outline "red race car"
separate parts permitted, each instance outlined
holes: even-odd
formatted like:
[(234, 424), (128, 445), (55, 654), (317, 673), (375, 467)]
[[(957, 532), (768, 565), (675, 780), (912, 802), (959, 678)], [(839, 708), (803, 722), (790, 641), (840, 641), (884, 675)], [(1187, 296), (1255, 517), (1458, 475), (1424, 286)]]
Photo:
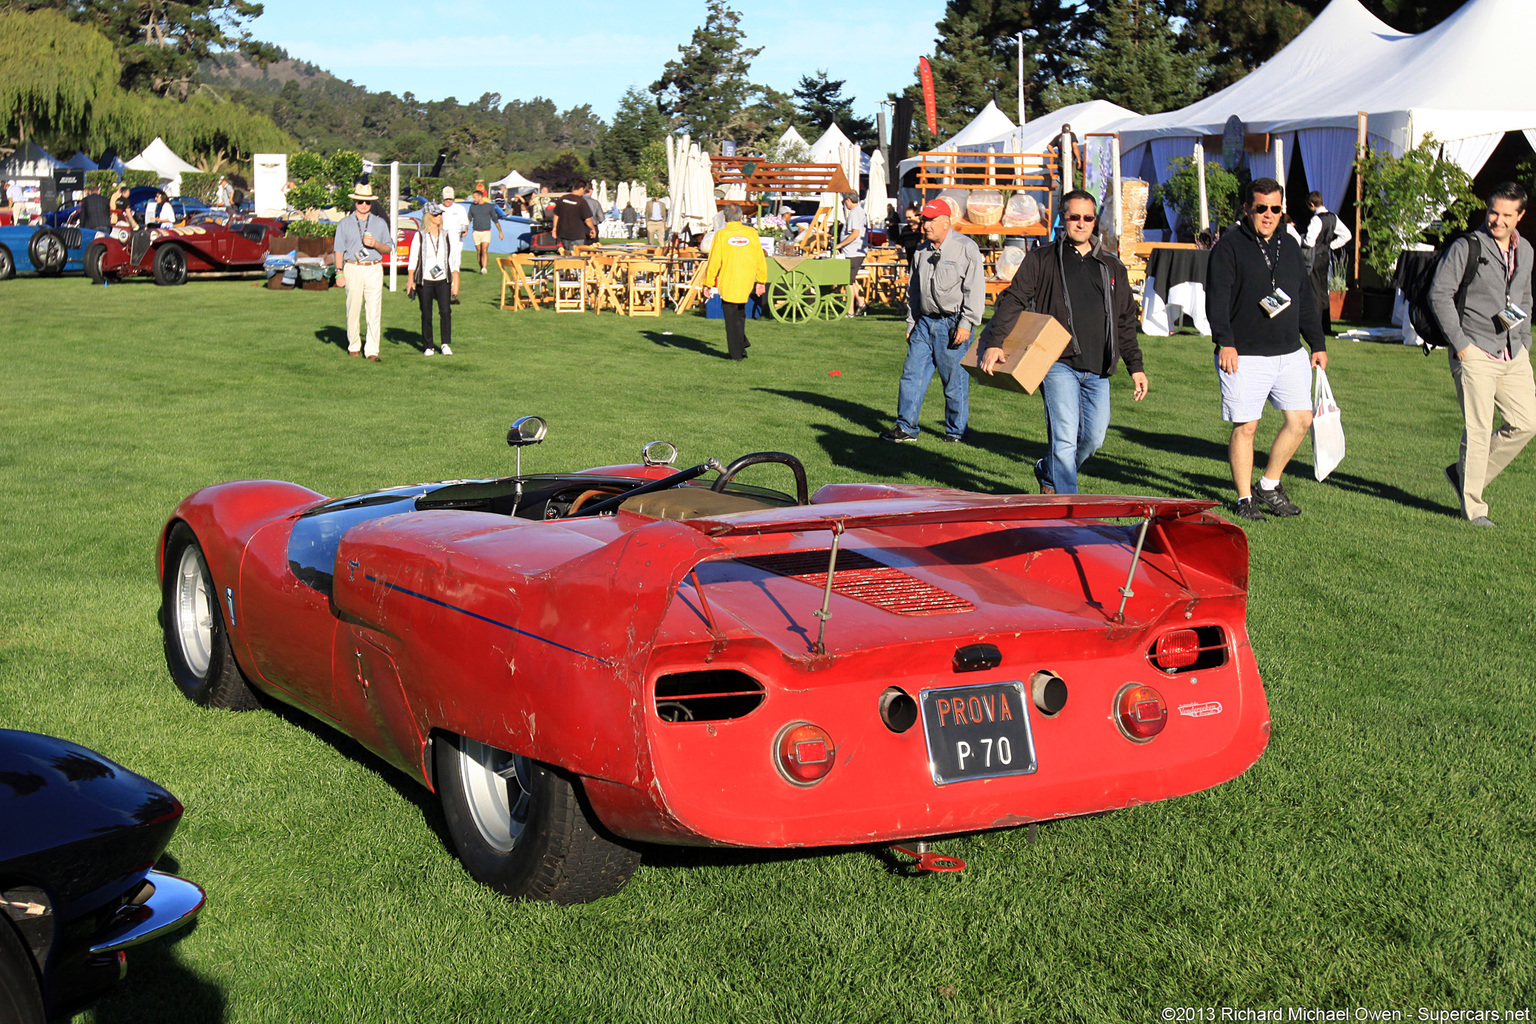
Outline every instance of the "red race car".
[[(214, 707), (255, 708), (258, 690), (336, 727), (438, 793), (459, 856), (474, 878), (512, 897), (579, 903), (618, 891), (640, 862), (634, 842), (771, 848), (893, 843), (1112, 810), (1200, 791), (1238, 776), (1259, 758), (1271, 733), (1268, 707), (1244, 624), (1249, 557), (1243, 531), (1208, 512), (1212, 501), (1078, 495), (998, 495), (882, 483), (828, 484), (809, 496), (801, 463), (772, 451), (673, 471), (670, 444), (647, 445), (641, 463), (554, 474), (521, 474), (521, 446), (543, 439), (544, 421), (528, 416), (508, 433), (520, 460), (514, 477), (422, 484), (332, 500), (296, 484), (254, 480), (212, 486), (184, 499), (166, 524), (159, 547), (166, 657), (174, 680), (192, 700)], [(766, 462), (794, 476), (793, 494), (738, 482), (741, 470)]]
[(169, 286), (184, 284), (191, 274), (254, 273), (262, 271), (269, 250), (268, 238), (284, 235), (284, 226), (277, 220), (255, 219), (231, 224), (209, 221), (187, 226), (134, 232), (126, 242), (104, 235), (88, 246), (83, 256), (84, 272), (95, 283), (151, 273), (156, 283)]

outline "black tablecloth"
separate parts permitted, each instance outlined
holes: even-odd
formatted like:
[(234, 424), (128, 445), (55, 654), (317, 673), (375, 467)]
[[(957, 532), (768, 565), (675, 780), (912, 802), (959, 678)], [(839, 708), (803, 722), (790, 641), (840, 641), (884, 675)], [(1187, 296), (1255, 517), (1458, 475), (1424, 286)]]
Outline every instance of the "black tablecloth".
[(1208, 270), (1209, 250), (1157, 248), (1150, 252), (1142, 297), (1142, 332), (1151, 336), (1170, 336), (1187, 315), (1202, 335), (1211, 335), (1205, 308), (1205, 284)]

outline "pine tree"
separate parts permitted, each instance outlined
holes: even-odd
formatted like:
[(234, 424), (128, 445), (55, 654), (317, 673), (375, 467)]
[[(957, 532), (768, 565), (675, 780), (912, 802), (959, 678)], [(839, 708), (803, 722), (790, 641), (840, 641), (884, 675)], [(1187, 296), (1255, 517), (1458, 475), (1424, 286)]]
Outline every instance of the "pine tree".
[(745, 34), (739, 26), (740, 16), (725, 0), (707, 0), (707, 15), (704, 25), (694, 30), (690, 43), (679, 47), (680, 58), (667, 62), (660, 79), (650, 86), (665, 113), (672, 119), (672, 127), (688, 131), (696, 140), (716, 144), (724, 137), (727, 124), (748, 105), (754, 91), (748, 76), (752, 61), (762, 50), (743, 46)]
[(1196, 47), (1175, 33), (1156, 0), (1110, 0), (1097, 14), (1098, 29), (1095, 40), (1084, 49), (1083, 66), (1089, 94), (1146, 114), (1179, 108), (1200, 98), (1209, 73), (1210, 46)]
[(820, 69), (813, 75), (803, 75), (793, 93), (795, 112), (802, 123), (812, 128), (824, 130), (829, 124), (835, 123), (850, 140), (862, 148), (878, 142), (873, 118), (858, 118), (853, 113), (853, 97), (844, 97), (841, 93), (846, 80), (830, 80), (826, 69)]
[(658, 109), (652, 97), (636, 88), (629, 88), (622, 97), (611, 124), (594, 151), (592, 158), (594, 169), (600, 177), (626, 181), (635, 177), (649, 147), (665, 136), (668, 129), (667, 119)]
[(915, 82), (904, 91), (914, 104), (913, 147), (919, 150), (928, 150), (963, 127), (989, 102), (997, 98), (997, 84), (1002, 78), (1002, 62), (994, 56), (973, 20), (964, 17), (956, 23), (954, 34), (937, 39), (935, 51), (928, 59), (933, 73), (938, 134), (928, 133), (921, 86)]

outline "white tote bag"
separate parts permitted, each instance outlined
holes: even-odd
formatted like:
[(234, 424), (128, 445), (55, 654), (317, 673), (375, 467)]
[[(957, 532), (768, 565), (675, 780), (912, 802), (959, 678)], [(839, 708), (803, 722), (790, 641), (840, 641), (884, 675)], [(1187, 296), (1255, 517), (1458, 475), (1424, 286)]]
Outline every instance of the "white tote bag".
[(1346, 444), (1340, 412), (1324, 370), (1319, 366), (1315, 373), (1313, 393), (1313, 419), (1311, 430), (1314, 453), (1314, 474), (1318, 481), (1324, 480), (1343, 459), (1346, 452)]

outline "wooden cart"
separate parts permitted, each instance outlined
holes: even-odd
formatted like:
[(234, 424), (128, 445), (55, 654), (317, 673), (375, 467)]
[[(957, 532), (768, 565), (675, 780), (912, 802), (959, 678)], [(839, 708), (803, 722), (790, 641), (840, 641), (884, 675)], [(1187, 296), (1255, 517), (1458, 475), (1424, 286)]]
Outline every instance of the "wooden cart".
[(811, 319), (836, 320), (850, 312), (851, 292), (850, 288), (851, 260), (839, 258), (775, 257), (771, 255), (768, 260), (768, 287), (765, 297), (767, 308), (774, 318), (795, 324)]

